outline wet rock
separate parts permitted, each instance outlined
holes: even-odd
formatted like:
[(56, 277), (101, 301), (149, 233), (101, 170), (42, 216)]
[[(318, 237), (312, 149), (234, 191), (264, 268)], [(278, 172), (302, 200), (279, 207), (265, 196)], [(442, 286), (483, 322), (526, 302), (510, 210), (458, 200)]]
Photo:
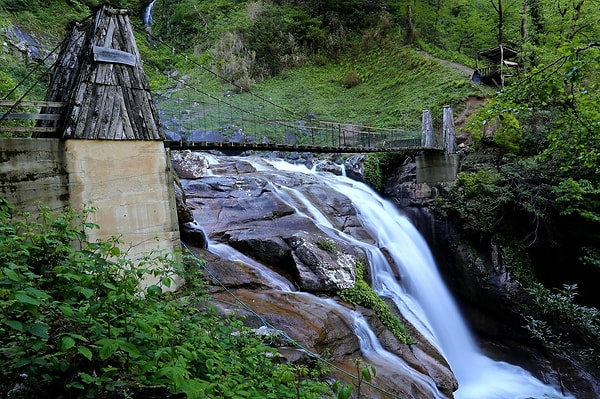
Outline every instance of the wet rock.
[(306, 291), (330, 291), (335, 292), (342, 289), (354, 288), (356, 278), (355, 271), (356, 260), (354, 256), (341, 252), (333, 241), (323, 237), (315, 240), (315, 235), (309, 235), (305, 232), (298, 232), (284, 239), (292, 249), (291, 254), (298, 277), (300, 287)]
[(208, 248), (208, 240), (204, 231), (200, 224), (199, 225), (194, 219), (193, 221), (180, 224), (180, 232), (181, 240), (185, 243), (204, 249)]
[(359, 181), (364, 182), (364, 163), (366, 156), (363, 154), (357, 154), (347, 158), (344, 164), (347, 176), (352, 179)]
[(183, 151), (173, 151), (171, 154), (171, 159), (172, 165), (179, 177), (183, 179), (197, 179), (206, 175), (208, 167), (208, 162), (204, 156), (197, 152), (193, 152), (189, 150)]
[[(362, 227), (355, 209), (348, 198), (330, 189), (311, 175), (302, 176), (283, 173), (269, 174), (267, 165), (219, 159), (220, 163), (210, 163), (212, 175), (182, 182), (195, 218), (207, 232), (213, 244), (225, 243), (261, 264), (267, 269), (290, 282), (282, 288), (278, 283), (258, 273), (242, 261), (227, 261), (212, 255), (206, 255), (208, 275), (212, 282), (210, 290), (217, 306), (224, 313), (234, 312), (243, 317), (248, 326), (259, 330), (262, 326), (284, 331), (293, 342), (277, 342), (284, 360), (301, 363), (314, 362), (314, 354), (322, 354), (336, 366), (352, 375), (356, 374), (356, 358), (368, 363), (355, 333), (356, 325), (349, 308), (342, 306), (334, 299), (337, 290), (354, 286), (356, 258), (367, 262), (366, 255), (346, 241), (325, 233), (319, 222), (369, 243), (375, 241)], [(365, 309), (359, 309), (358, 313), (366, 314), (382, 342), (390, 352), (398, 354), (405, 365), (400, 367), (377, 366), (377, 385), (398, 396), (409, 399), (433, 399), (431, 387), (436, 386), (449, 397), (456, 383), (448, 366), (436, 349), (419, 337), (413, 348), (401, 343), (381, 324), (373, 313)], [(374, 399), (390, 397), (372, 388), (363, 385), (360, 395)], [(299, 198), (294, 208), (280, 198), (301, 196), (293, 187), (303, 187), (304, 198)], [(346, 379), (347, 375), (334, 373), (332, 377)], [(283, 183), (289, 191), (273, 183)], [(299, 343), (302, 348), (291, 350), (294, 345)], [(240, 301), (232, 302), (231, 293)]]
[(174, 193), (175, 197), (178, 220), (180, 224), (188, 223), (194, 221), (194, 219), (191, 208), (188, 205), (186, 201), (186, 195), (184, 191), (180, 181), (176, 175), (174, 181)]

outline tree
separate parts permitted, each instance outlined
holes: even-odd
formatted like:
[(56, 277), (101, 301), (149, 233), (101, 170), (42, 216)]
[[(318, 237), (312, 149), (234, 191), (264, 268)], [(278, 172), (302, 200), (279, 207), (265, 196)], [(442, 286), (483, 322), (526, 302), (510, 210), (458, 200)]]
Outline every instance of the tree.
[(502, 0), (489, 0), (497, 14), (497, 43), (500, 44), (504, 43), (504, 13)]

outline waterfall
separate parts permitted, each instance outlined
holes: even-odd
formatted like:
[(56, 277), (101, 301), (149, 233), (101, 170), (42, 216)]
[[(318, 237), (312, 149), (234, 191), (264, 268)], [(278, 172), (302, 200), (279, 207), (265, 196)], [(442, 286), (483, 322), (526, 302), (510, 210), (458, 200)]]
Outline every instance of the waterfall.
[[(391, 298), (403, 313), (424, 335), (433, 339), (450, 365), (459, 383), (459, 388), (455, 395), (456, 399), (511, 399), (566, 398), (558, 390), (540, 381), (523, 368), (504, 362), (497, 361), (482, 355), (458, 307), (442, 279), (426, 242), (410, 221), (397, 210), (393, 204), (381, 198), (365, 184), (347, 178), (324, 173), (319, 176), (325, 184), (351, 199), (364, 226), (377, 241), (377, 247), (353, 241), (354, 244), (360, 245), (369, 253), (373, 287), (379, 295)], [(279, 162), (271, 162), (277, 168), (306, 173), (316, 173), (312, 170)], [(386, 261), (381, 249), (385, 250), (393, 259), (397, 274), (402, 276), (402, 282), (398, 281), (390, 264)], [(323, 215), (311, 215), (317, 220), (322, 220)], [(372, 351), (380, 351), (379, 347), (371, 348)]]
[[(556, 388), (545, 384), (521, 367), (491, 359), (481, 353), (457, 305), (442, 279), (426, 242), (409, 220), (400, 213), (392, 203), (380, 197), (366, 185), (343, 176), (335, 176), (330, 173), (321, 173), (281, 161), (243, 159), (255, 165), (257, 174), (264, 175), (273, 193), (295, 210), (297, 214), (310, 218), (323, 232), (363, 249), (368, 257), (374, 290), (381, 296), (392, 300), (408, 321), (430, 342), (435, 346), (446, 359), (458, 381), (460, 387), (455, 393), (456, 399), (513, 399), (574, 398), (562, 395)], [(377, 243), (372, 244), (360, 241), (338, 230), (309, 198), (304, 186), (286, 187), (271, 174), (290, 173), (318, 174), (319, 182), (350, 199), (356, 209), (361, 223)], [(329, 307), (344, 318), (357, 335), (363, 356), (377, 367), (388, 367), (394, 370), (402, 370), (408, 368), (402, 359), (384, 349), (361, 315), (340, 306), (334, 307), (334, 301), (314, 296), (314, 301)], [(240, 261), (255, 267), (275, 288), (293, 295), (312, 295), (295, 291), (290, 282), (272, 272), (262, 265), (222, 244), (210, 243), (209, 250), (222, 257), (235, 261)], [(412, 376), (418, 385), (429, 391), (429, 397), (440, 398), (444, 397), (430, 380), (423, 379), (423, 375), (413, 371)], [(207, 156), (210, 164), (220, 163), (218, 157)]]
[(146, 7), (142, 15), (142, 22), (144, 26), (148, 27), (152, 25), (153, 23), (153, 19), (152, 14), (154, 6), (155, 6), (156, 0), (152, 0)]

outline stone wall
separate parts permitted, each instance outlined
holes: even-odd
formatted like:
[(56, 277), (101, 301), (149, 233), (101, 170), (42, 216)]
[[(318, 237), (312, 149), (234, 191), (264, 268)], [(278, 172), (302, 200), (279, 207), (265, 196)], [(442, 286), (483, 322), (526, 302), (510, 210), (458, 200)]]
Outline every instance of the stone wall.
[(424, 153), (415, 157), (416, 165), (416, 177), (417, 183), (430, 183), (451, 182), (456, 179), (459, 165), (459, 156), (456, 154), (449, 154), (445, 152), (441, 152), (437, 153), (433, 152), (429, 153), (424, 151)]
[(39, 205), (47, 206), (54, 210), (62, 209), (69, 204), (69, 178), (64, 158), (64, 141), (55, 139), (0, 138), (0, 195), (9, 199), (12, 204), (22, 211), (35, 212)]
[(174, 193), (173, 177), (168, 155), (161, 141), (90, 140), (28, 139), (2, 138), (0, 142), (0, 195), (4, 196), (20, 210), (35, 212), (39, 204), (58, 210), (68, 205), (80, 211), (84, 205), (97, 207), (88, 220), (99, 225), (100, 229), (91, 230), (88, 234), (89, 241), (118, 235), (124, 243), (122, 250), (128, 250), (129, 257), (133, 259), (152, 250), (172, 251), (179, 246), (179, 231)]

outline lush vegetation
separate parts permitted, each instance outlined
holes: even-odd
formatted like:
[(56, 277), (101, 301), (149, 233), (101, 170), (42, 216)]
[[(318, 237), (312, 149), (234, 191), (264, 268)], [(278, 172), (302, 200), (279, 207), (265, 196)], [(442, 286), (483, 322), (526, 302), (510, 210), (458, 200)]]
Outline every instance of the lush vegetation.
[[(470, 119), (470, 125), (462, 131), (474, 140), (471, 150), (492, 155), (486, 159), (486, 166), (463, 171), (445, 199), (446, 215), (458, 219), (465, 236), (477, 243), (499, 242), (507, 268), (531, 291), (529, 310), (538, 309), (528, 320), (527, 328), (551, 349), (568, 348), (567, 340), (579, 340), (574, 352), (584, 359), (597, 359), (600, 297), (596, 287), (600, 270), (599, 203), (600, 183), (600, 27), (597, 1), (525, 0), (521, 2), (501, 0), (418, 1), (414, 0), (368, 1), (355, 0), (333, 1), (157, 0), (151, 35), (147, 38), (138, 18), (148, 1), (122, 0), (113, 3), (132, 9), (139, 45), (150, 81), (165, 112), (184, 114), (191, 108), (175, 108), (168, 100), (176, 89), (179, 103), (189, 104), (209, 98), (212, 104), (221, 104), (227, 94), (227, 115), (236, 107), (259, 109), (272, 120), (301, 120), (312, 118), (384, 127), (399, 126), (408, 130), (419, 125), (421, 108), (437, 109), (448, 103), (458, 112), (465, 98), (474, 95), (490, 98), (486, 106)], [(85, 17), (99, 1), (42, 1), (4, 0), (0, 5), (0, 28), (4, 33), (15, 22), (44, 42), (59, 43), (66, 21)], [(474, 68), (474, 53), (502, 42), (519, 51), (523, 72), (500, 91), (470, 84), (467, 75), (425, 56), (421, 51)], [(16, 62), (11, 52), (1, 52), (0, 95), (14, 97), (30, 90), (26, 87), (13, 88), (31, 69), (31, 63)], [(381, 189), (396, 159), (374, 156), (367, 158), (367, 177), (374, 186)], [(27, 96), (43, 96), (43, 89), (32, 89)], [(47, 81), (47, 71), (35, 75), (39, 81)]]
[[(291, 365), (277, 364), (275, 350), (267, 346), (238, 320), (217, 315), (207, 304), (201, 278), (200, 264), (159, 254), (149, 254), (148, 258), (135, 263), (120, 252), (117, 239), (91, 243), (85, 240), (85, 231), (97, 227), (87, 222), (85, 217), (70, 210), (57, 215), (43, 208), (38, 216), (16, 215), (5, 199), (0, 199), (0, 366), (3, 372), (0, 395), (5, 398), (111, 398), (152, 392), (151, 387), (166, 387), (171, 392), (185, 393), (189, 398), (319, 398), (331, 391), (327, 384)], [(187, 286), (176, 293), (162, 292), (178, 277), (185, 277)], [(153, 275), (161, 283), (143, 288), (142, 279)]]
[[(580, 349), (571, 351), (588, 360), (592, 353), (597, 358), (600, 348), (594, 337), (600, 333), (600, 322), (596, 309), (600, 304), (596, 288), (600, 262), (598, 226), (600, 207), (597, 196), (600, 185), (599, 153), (600, 143), (600, 103), (598, 74), (600, 70), (600, 44), (594, 42), (581, 45), (569, 43), (560, 48), (555, 62), (534, 68), (518, 85), (508, 87), (491, 101), (473, 120), (479, 148), (493, 149), (495, 154), (489, 168), (461, 174), (452, 189), (449, 205), (459, 213), (465, 232), (480, 242), (495, 239), (505, 243), (510, 253), (521, 255), (507, 257), (507, 265), (529, 288), (540, 317), (531, 319), (527, 327), (549, 347), (556, 349), (558, 339), (565, 347), (573, 344), (572, 339), (579, 341)], [(503, 126), (507, 127), (505, 136), (513, 139), (497, 140)], [(488, 134), (490, 125), (495, 126), (494, 134)]]
[(357, 259), (356, 268), (356, 282), (353, 288), (342, 290), (338, 293), (341, 299), (351, 304), (363, 306), (374, 311), (380, 320), (396, 337), (401, 343), (410, 344), (413, 342), (411, 338), (408, 334), (406, 328), (397, 316), (393, 313), (388, 305), (377, 294), (370, 286), (365, 279), (366, 272), (364, 263)]

